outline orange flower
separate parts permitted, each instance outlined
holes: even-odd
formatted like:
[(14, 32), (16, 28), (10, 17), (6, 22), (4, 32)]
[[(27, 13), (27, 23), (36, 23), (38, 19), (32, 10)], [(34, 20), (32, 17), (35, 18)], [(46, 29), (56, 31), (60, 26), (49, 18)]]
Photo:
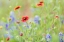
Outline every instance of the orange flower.
[(20, 6), (18, 6), (13, 9), (15, 10), (17, 10), (22, 7)]

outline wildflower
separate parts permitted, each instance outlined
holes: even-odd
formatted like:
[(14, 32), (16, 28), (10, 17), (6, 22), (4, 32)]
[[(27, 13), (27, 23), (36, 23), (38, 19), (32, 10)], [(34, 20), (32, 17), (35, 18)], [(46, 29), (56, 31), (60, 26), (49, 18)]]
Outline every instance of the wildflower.
[(40, 23), (40, 17), (39, 16), (35, 16), (34, 21), (37, 25), (38, 24)]
[(8, 26), (10, 25), (6, 24), (5, 25), (6, 30), (8, 30)]
[(51, 38), (50, 34), (47, 34), (46, 37), (46, 41), (49, 42), (50, 42)]
[(61, 32), (60, 31), (59, 36), (63, 36), (63, 33)]
[(10, 18), (13, 23), (15, 20), (15, 15), (14, 11), (11, 11), (10, 14)]
[(26, 22), (29, 18), (28, 16), (23, 16), (21, 20), (22, 22)]
[(59, 34), (59, 41), (62, 42), (63, 42), (63, 33), (61, 31)]
[(21, 6), (17, 6), (13, 9), (15, 10), (19, 10), (17, 9), (21, 8)]

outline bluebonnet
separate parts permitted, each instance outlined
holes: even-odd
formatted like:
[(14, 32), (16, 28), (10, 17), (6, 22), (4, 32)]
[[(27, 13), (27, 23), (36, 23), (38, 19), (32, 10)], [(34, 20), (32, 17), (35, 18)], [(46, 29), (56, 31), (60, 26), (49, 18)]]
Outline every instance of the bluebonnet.
[(59, 34), (59, 42), (64, 42), (63, 39), (63, 33), (61, 31)]
[(14, 11), (11, 11), (10, 14), (11, 22), (14, 22), (15, 20), (15, 15)]
[(51, 40), (51, 36), (52, 35), (48, 34), (46, 36), (46, 42), (50, 42)]
[(6, 31), (7, 29), (8, 31), (9, 24), (5, 24)]
[(35, 16), (34, 18), (34, 22), (37, 24), (40, 24), (40, 17), (39, 16)]

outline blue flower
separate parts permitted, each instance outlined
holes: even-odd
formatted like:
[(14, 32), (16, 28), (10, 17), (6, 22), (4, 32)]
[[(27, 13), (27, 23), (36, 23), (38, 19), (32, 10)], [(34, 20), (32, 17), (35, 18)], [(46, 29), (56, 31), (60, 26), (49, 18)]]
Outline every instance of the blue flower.
[(6, 31), (7, 29), (8, 31), (9, 24), (5, 24)]
[(48, 34), (47, 33), (46, 38), (51, 38), (50, 34)]
[(60, 39), (60, 42), (64, 42), (63, 39)]
[(63, 33), (61, 31), (59, 34), (59, 39), (62, 39), (63, 37)]
[(59, 41), (62, 42), (63, 42), (63, 33), (61, 31), (59, 34)]
[(34, 18), (34, 22), (37, 24), (41, 23), (40, 22), (40, 17), (39, 16), (35, 16)]
[(60, 31), (59, 36), (63, 36), (63, 33), (61, 32)]
[(46, 35), (46, 40), (47, 42), (51, 41), (51, 35), (49, 34)]
[(15, 20), (15, 15), (14, 11), (11, 11), (10, 14), (11, 21), (14, 22)]

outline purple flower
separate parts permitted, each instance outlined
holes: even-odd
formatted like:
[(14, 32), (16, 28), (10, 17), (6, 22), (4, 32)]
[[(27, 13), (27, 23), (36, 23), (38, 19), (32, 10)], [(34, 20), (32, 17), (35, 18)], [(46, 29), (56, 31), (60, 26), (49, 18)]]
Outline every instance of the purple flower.
[(15, 15), (14, 11), (11, 11), (10, 14), (11, 21), (14, 22), (15, 20)]
[(63, 33), (61, 32), (60, 31), (59, 36), (63, 36)]
[(60, 42), (64, 42), (63, 39), (60, 39)]
[(37, 24), (41, 23), (40, 22), (40, 17), (39, 16), (35, 16), (34, 18), (34, 22)]
[(61, 31), (59, 34), (59, 41), (62, 42), (63, 42), (63, 33)]
[(47, 33), (46, 38), (51, 38), (50, 34), (48, 34)]
[(51, 40), (51, 36), (52, 35), (48, 34), (46, 36), (46, 41), (49, 42)]
[(62, 39), (63, 37), (63, 33), (61, 31), (59, 34), (59, 39)]
[(6, 31), (7, 29), (8, 31), (9, 24), (5, 24)]

